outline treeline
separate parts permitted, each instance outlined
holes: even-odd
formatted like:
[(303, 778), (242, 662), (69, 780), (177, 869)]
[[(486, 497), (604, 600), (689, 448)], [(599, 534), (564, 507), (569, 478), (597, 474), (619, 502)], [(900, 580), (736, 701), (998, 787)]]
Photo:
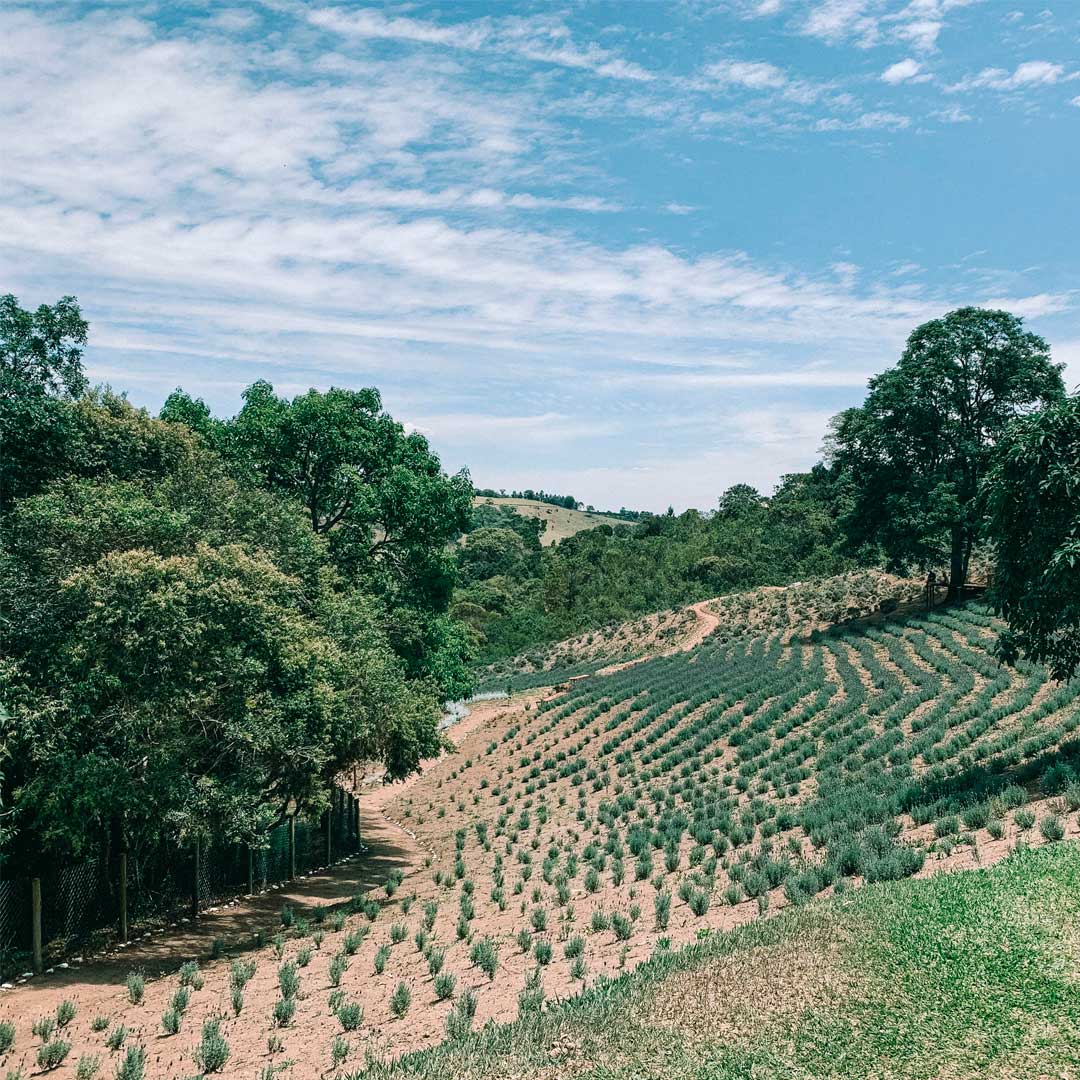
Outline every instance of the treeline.
[(547, 493), (542, 490), (536, 491), (529, 489), (508, 492), (504, 489), (478, 488), (474, 490), (476, 496), (491, 498), (511, 498), (536, 501), (567, 509), (580, 509), (583, 505), (573, 496)]
[(692, 509), (682, 514), (646, 515), (636, 523), (605, 525), (575, 534), (554, 547), (542, 548), (526, 519), (507, 511), (503, 519), (471, 532), (458, 552), (459, 582), (450, 613), (468, 627), (482, 660), (493, 660), (600, 625), (735, 590), (836, 573), (877, 559), (875, 548), (849, 549), (840, 523), (851, 498), (841, 477), (823, 465), (808, 473), (786, 476), (774, 494), (766, 498), (747, 485), (735, 485), (721, 497), (716, 511), (704, 514)]
[(446, 613), (456, 576), (452, 544), (469, 520), (472, 486), (466, 473), (448, 478), (422, 436), (408, 433), (382, 409), (377, 390), (312, 392), (288, 400), (263, 381), (248, 387), (241, 411), (230, 420), (216, 420), (203, 403), (178, 390), (155, 418), (108, 390), (88, 389), (80, 358), (89, 332), (73, 297), (29, 313), (10, 295), (0, 301), (0, 725), (2, 732), (2, 856), (21, 862), (79, 856), (104, 844), (131, 848), (200, 835), (255, 845), (284, 814), (324, 810), (335, 776), (358, 760), (383, 761), (390, 776), (403, 776), (439, 747), (440, 703), (470, 689), (466, 634)]
[(725, 592), (840, 572), (854, 565), (878, 565), (901, 573), (935, 573), (955, 598), (966, 584), (977, 551), (995, 566), (991, 599), (1011, 625), (1001, 647), (1006, 659), (1022, 654), (1047, 662), (1058, 677), (1066, 677), (1080, 666), (1080, 400), (1066, 397), (1059, 364), (1052, 363), (1048, 344), (1009, 312), (964, 307), (914, 329), (896, 366), (871, 379), (865, 403), (833, 418), (824, 461), (807, 473), (787, 476), (768, 498), (742, 484), (728, 489), (713, 512), (642, 516), (635, 525), (600, 526), (544, 551), (509, 520), (472, 533), (459, 553), (460, 581), (452, 610), (489, 660), (611, 621)]

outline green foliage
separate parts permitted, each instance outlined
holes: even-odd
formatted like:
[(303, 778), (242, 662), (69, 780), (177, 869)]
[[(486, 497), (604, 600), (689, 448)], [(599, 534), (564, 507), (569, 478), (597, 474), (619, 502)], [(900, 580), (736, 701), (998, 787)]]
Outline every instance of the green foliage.
[(197, 1067), (205, 1074), (222, 1071), (230, 1056), (230, 1049), (220, 1030), (220, 1019), (213, 1017), (204, 1020), (200, 1041), (194, 1052), (194, 1060)]
[(45, 1072), (59, 1067), (67, 1057), (70, 1051), (70, 1043), (58, 1038), (47, 1042), (39, 1048), (36, 1059), (39, 1068)]
[(408, 985), (403, 981), (398, 983), (393, 992), (390, 999), (390, 1009), (391, 1013), (394, 1017), (399, 1019), (403, 1017), (408, 1010), (411, 1003), (411, 991)]
[(988, 534), (998, 551), (992, 593), (996, 607), (1010, 625), (1001, 642), (1003, 656), (1012, 663), (1021, 655), (1046, 664), (1055, 678), (1068, 679), (1080, 666), (1080, 500), (1076, 497), (1080, 480), (1080, 396), (1075, 395), (1015, 423), (1002, 440), (985, 487), (988, 515)]
[[(145, 1049), (141, 1046), (128, 1046), (122, 1061), (116, 1070), (115, 1075), (116, 1080), (143, 1080), (147, 1057)], [(204, 1071), (213, 1071), (209, 1068)]]
[(853, 502), (845, 523), (854, 542), (877, 541), (896, 565), (909, 560), (933, 564), (948, 563), (952, 590), (964, 583), (980, 524), (979, 485), (990, 469), (993, 449), (1011, 423), (1034, 405), (1056, 402), (1064, 396), (1060, 370), (1051, 363), (1047, 342), (1022, 328), (1022, 320), (1006, 312), (968, 307), (923, 324), (912, 331), (898, 365), (871, 379), (864, 406), (846, 411), (835, 419), (832, 446), (835, 463), (852, 484)]
[(133, 1004), (139, 1005), (142, 1001), (145, 993), (145, 976), (140, 972), (132, 972), (128, 974), (126, 981), (126, 987), (129, 1001)]

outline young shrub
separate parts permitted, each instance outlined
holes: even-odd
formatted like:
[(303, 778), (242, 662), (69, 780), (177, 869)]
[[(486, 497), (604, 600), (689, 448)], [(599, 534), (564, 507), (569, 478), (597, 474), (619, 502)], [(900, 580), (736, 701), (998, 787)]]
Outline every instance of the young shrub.
[(672, 901), (672, 894), (667, 889), (659, 891), (654, 898), (654, 911), (657, 929), (666, 930), (669, 924)]
[(534, 930), (538, 933), (546, 931), (548, 923), (547, 914), (546, 910), (542, 908), (535, 908), (530, 918), (531, 924)]
[(47, 1015), (41, 1017), (32, 1024), (32, 1034), (39, 1038), (42, 1042), (46, 1042), (50, 1040), (56, 1028), (56, 1018), (52, 1015)]
[(374, 969), (376, 974), (381, 975), (385, 970), (386, 965), (391, 953), (390, 947), (384, 944), (377, 949), (374, 958)]
[(404, 941), (407, 936), (407, 928), (405, 924), (401, 923), (396, 923), (391, 926), (390, 935), (391, 945), (397, 945)]
[(587, 966), (583, 956), (576, 956), (572, 962), (570, 968), (571, 977), (580, 981), (585, 979), (587, 971)]
[(443, 967), (445, 959), (445, 950), (434, 948), (429, 948), (426, 957), (429, 974), (433, 977), (437, 976), (441, 971)]
[(348, 1041), (339, 1035), (334, 1038), (331, 1048), (331, 1069), (338, 1069), (344, 1063), (348, 1056), (350, 1047)]
[(693, 914), (698, 917), (704, 916), (708, 910), (710, 903), (710, 896), (708, 892), (704, 890), (695, 890), (690, 896), (689, 906)]
[(125, 1025), (119, 1024), (109, 1031), (105, 1039), (106, 1047), (111, 1051), (115, 1052), (119, 1050), (125, 1041), (128, 1032)]
[(1015, 821), (1018, 828), (1025, 831), (1031, 828), (1035, 822), (1035, 813), (1028, 808), (1018, 809), (1015, 815)]
[(528, 953), (532, 946), (532, 935), (527, 927), (522, 927), (515, 936), (515, 940), (521, 952)]
[(70, 1024), (74, 1019), (77, 1013), (77, 1009), (75, 1003), (68, 999), (63, 999), (57, 1007), (56, 1012), (56, 1022), (58, 1030), (62, 1030)]
[(402, 1018), (407, 1012), (411, 1003), (411, 992), (407, 984), (402, 981), (398, 983), (390, 998), (390, 1010), (393, 1016), (398, 1019)]
[(283, 999), (291, 999), (299, 996), (300, 984), (300, 979), (296, 963), (290, 960), (280, 966), (278, 972), (278, 981), (281, 994)]
[(1050, 842), (1054, 842), (1062, 840), (1065, 834), (1065, 827), (1061, 818), (1055, 814), (1050, 814), (1042, 819), (1040, 823), (1040, 831), (1044, 839)]
[(611, 923), (615, 933), (617, 940), (624, 941), (628, 940), (632, 936), (633, 925), (629, 917), (619, 912), (612, 914)]
[(298, 967), (307, 967), (311, 960), (313, 955), (313, 947), (305, 946), (297, 951), (296, 958), (296, 963)]
[(487, 975), (490, 980), (494, 979), (498, 963), (496, 944), (490, 938), (484, 938), (474, 944), (470, 951), (470, 961)]
[(211, 948), (211, 959), (220, 959), (226, 954), (226, 944), (223, 938), (219, 936), (215, 936), (212, 941)]
[(996, 818), (988, 821), (987, 825), (987, 829), (991, 837), (996, 840), (1000, 840), (1004, 836), (1005, 830), (1004, 822)]
[(437, 999), (441, 1001), (452, 998), (456, 985), (456, 977), (452, 974), (448, 972), (441, 972), (434, 978), (434, 989)]
[(341, 980), (348, 967), (348, 959), (345, 953), (339, 952), (332, 958), (328, 967), (328, 975), (331, 987), (336, 987), (340, 986)]
[(197, 961), (189, 961), (182, 965), (178, 973), (180, 985), (197, 991), (203, 988), (203, 979), (200, 973)]
[(296, 998), (282, 998), (275, 1003), (272, 1018), (273, 1025), (279, 1028), (283, 1028), (289, 1026), (295, 1014), (296, 1004)]
[(242, 1012), (244, 1003), (243, 988), (235, 985), (231, 987), (230, 996), (230, 1002), (234, 1015), (238, 1017)]
[(91, 1023), (91, 1030), (96, 1033), (99, 1033), (107, 1029), (109, 1025), (109, 1017), (102, 1015), (96, 1015)]
[(349, 955), (354, 955), (359, 949), (364, 939), (365, 935), (357, 931), (352, 931), (347, 933), (344, 939), (343, 944), (344, 951)]
[(540, 940), (536, 942), (534, 949), (534, 956), (539, 966), (546, 966), (551, 962), (553, 952), (551, 942), (544, 940)]
[(182, 1014), (174, 1008), (169, 1007), (162, 1015), (161, 1022), (163, 1031), (167, 1035), (172, 1036), (178, 1034), (180, 1030), (182, 1021)]
[(230, 1055), (230, 1049), (220, 1030), (220, 1019), (212, 1017), (204, 1021), (200, 1040), (193, 1055), (196, 1066), (204, 1073), (218, 1072), (223, 1069)]
[(0, 1024), (0, 1054), (4, 1054), (8, 1052), (14, 1043), (15, 1035), (15, 1029), (14, 1024), (9, 1021), (2, 1021)]
[(70, 1050), (70, 1043), (58, 1038), (45, 1043), (39, 1048), (36, 1059), (38, 1067), (43, 1071), (50, 1071), (60, 1066), (66, 1058)]
[(573, 959), (583, 955), (585, 948), (585, 941), (581, 936), (575, 935), (567, 940), (564, 947), (564, 954), (567, 959)]
[(145, 976), (140, 972), (132, 972), (127, 975), (126, 985), (129, 1001), (136, 1005), (141, 1004), (145, 993)]
[(336, 1011), (336, 1015), (344, 1031), (352, 1032), (358, 1029), (363, 1019), (363, 1006), (355, 1002), (347, 1002), (341, 1004)]
[(288, 904), (283, 904), (280, 911), (280, 921), (283, 928), (288, 929), (293, 927), (295, 920), (295, 912), (293, 907)]
[(340, 910), (332, 913), (328, 920), (328, 925), (333, 932), (339, 932), (344, 929), (346, 918), (345, 912)]
[(595, 910), (591, 915), (590, 924), (590, 930), (594, 933), (598, 933), (603, 932), (609, 929), (611, 925), (611, 919), (603, 912), (599, 910)]
[(115, 1073), (116, 1080), (143, 1080), (146, 1061), (146, 1050), (141, 1046), (130, 1046), (127, 1050), (123, 1061)]
[(100, 1066), (100, 1059), (97, 1055), (85, 1054), (80, 1056), (76, 1066), (75, 1075), (75, 1080), (92, 1080), (98, 1073)]

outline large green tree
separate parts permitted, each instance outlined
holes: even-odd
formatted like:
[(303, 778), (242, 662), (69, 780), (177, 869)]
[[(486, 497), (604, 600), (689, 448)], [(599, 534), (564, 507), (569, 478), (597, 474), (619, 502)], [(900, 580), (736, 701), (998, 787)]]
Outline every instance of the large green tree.
[(836, 463), (850, 478), (853, 500), (845, 525), (853, 543), (877, 542), (895, 565), (948, 563), (950, 591), (954, 595), (967, 579), (970, 556), (979, 530), (978, 492), (994, 448), (1011, 422), (1034, 408), (1060, 400), (1064, 393), (1059, 367), (1051, 363), (1049, 347), (1041, 337), (1024, 329), (1021, 319), (1007, 312), (967, 307), (921, 325), (913, 331), (897, 366), (871, 379), (866, 403), (835, 418), (830, 448)]
[(438, 458), (420, 432), (408, 432), (384, 410), (377, 389), (310, 391), (291, 399), (277, 396), (269, 383), (260, 380), (245, 391), (243, 408), (216, 437), (241, 477), (299, 501), (314, 532), (325, 537), (336, 566), (352, 583), (381, 597), (388, 614), (386, 629), (412, 675), (437, 677), (447, 697), (460, 697), (473, 685), (467, 666), (468, 640), (446, 617), (455, 579), (455, 559), (450, 545), (468, 527), (473, 491), (466, 471), (447, 477)]
[(385, 636), (378, 600), (339, 586), (320, 538), (307, 529), (299, 509), (270, 494), (246, 491), (212, 467), (207, 469), (152, 482), (69, 478), (18, 504), (6, 520), (6, 544), (0, 559), (0, 606), (11, 619), (5, 626), (0, 692), (10, 713), (3, 802), (14, 811), (18, 846), (28, 853), (78, 854), (121, 823), (129, 843), (165, 824), (181, 835), (200, 832), (251, 843), (288, 808), (322, 810), (336, 774), (359, 759), (383, 760), (391, 777), (403, 776), (438, 747), (438, 696), (432, 682), (409, 680)]
[(1071, 678), (1080, 666), (1080, 396), (1073, 396), (1014, 424), (1003, 438), (986, 481), (987, 535), (996, 548), (997, 559), (991, 596), (1010, 626), (1000, 639), (1005, 659), (1012, 661), (1021, 653), (1046, 664), (1057, 679)]

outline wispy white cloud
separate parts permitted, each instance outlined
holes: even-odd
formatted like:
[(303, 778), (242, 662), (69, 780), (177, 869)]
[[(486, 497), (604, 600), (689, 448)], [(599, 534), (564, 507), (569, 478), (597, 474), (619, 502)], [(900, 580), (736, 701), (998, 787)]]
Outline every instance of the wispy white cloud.
[(945, 88), (951, 92), (985, 89), (1006, 92), (1056, 84), (1077, 77), (1075, 73), (1069, 73), (1064, 64), (1045, 60), (1035, 60), (1022, 62), (1012, 71), (995, 67), (984, 68), (977, 74), (967, 76)]
[(575, 44), (569, 31), (560, 20), (547, 17), (525, 17), (485, 18), (449, 24), (435, 23), (402, 16), (388, 16), (374, 7), (351, 11), (338, 8), (319, 8), (308, 16), (313, 24), (353, 39), (393, 40), (425, 45), (435, 45), (470, 51), (484, 51), (514, 55), (530, 61), (589, 71), (608, 78), (647, 82), (655, 76), (640, 65), (629, 61), (594, 43), (583, 46)]

